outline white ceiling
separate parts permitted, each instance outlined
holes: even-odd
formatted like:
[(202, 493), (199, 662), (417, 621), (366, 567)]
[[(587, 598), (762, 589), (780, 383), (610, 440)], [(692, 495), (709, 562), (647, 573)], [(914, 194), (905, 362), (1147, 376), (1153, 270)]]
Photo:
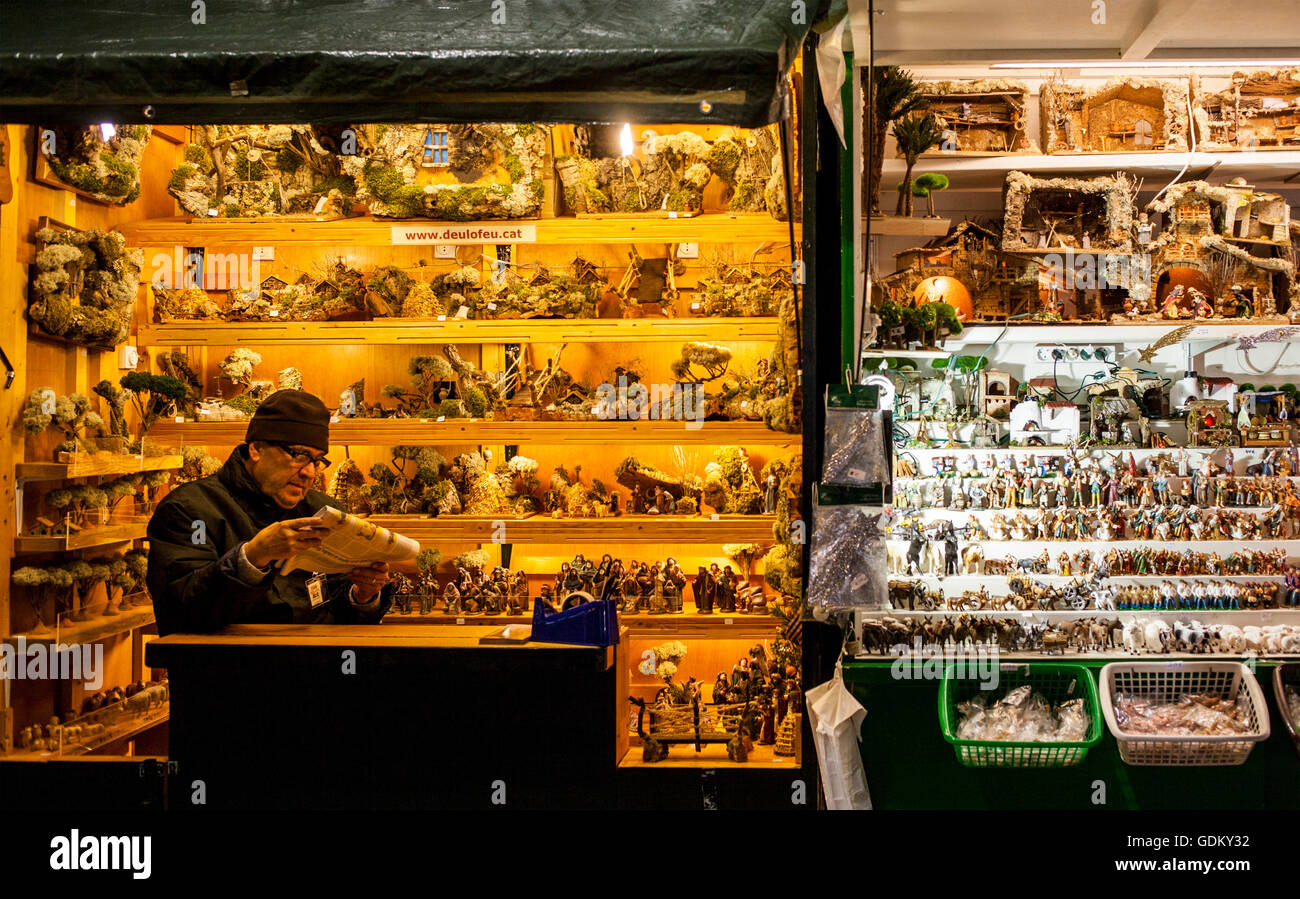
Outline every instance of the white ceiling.
[[(1070, 60), (1260, 58), (1300, 58), (1300, 3), (1295, 0), (875, 0), (875, 47), (877, 64), (925, 65), (967, 61)], [(864, 39), (868, 0), (848, 0), (856, 45)], [(855, 53), (861, 65), (866, 50), (855, 45)]]

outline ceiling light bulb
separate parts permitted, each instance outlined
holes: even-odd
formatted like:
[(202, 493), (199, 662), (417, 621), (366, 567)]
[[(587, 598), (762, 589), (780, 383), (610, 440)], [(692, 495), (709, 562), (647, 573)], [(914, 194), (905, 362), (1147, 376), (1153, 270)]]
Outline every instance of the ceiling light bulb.
[(620, 136), (620, 141), (621, 155), (625, 157), (630, 156), (634, 150), (634, 144), (630, 124), (624, 124)]

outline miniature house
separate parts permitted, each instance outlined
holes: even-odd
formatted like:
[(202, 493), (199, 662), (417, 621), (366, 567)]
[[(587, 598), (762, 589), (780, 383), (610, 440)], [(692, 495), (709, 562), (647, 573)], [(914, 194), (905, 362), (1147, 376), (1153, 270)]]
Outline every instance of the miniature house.
[(1129, 77), (1114, 79), (1092, 92), (1079, 85), (1049, 79), (1039, 91), (1044, 147), (1046, 153), (1092, 152), (1109, 153), (1160, 150), (1183, 151), (1188, 150), (1187, 82)]
[(1054, 401), (1042, 402), (1036, 399), (1016, 403), (1010, 411), (1010, 439), (1013, 444), (1028, 445), (1070, 445), (1078, 439), (1081, 425), (1080, 410), (1074, 403), (1066, 401)]
[(904, 305), (915, 299), (928, 297), (935, 289), (940, 292), (939, 298), (953, 306), (965, 321), (998, 320), (1033, 309), (1038, 300), (1038, 266), (1033, 260), (1000, 251), (1000, 235), (994, 229), (964, 220), (944, 235), (923, 246), (904, 250), (896, 255), (897, 271), (876, 281), (876, 289), (886, 292), (890, 299)]
[(1235, 444), (1236, 438), (1231, 411), (1228, 402), (1215, 399), (1189, 400), (1187, 411), (1188, 446), (1195, 447), (1231, 446)]
[(1270, 148), (1300, 147), (1300, 69), (1278, 69), (1245, 74), (1233, 73), (1231, 87), (1216, 93), (1196, 92), (1195, 112), (1199, 147), (1208, 150), (1247, 150), (1259, 147)]
[(1133, 206), (1134, 183), (1126, 175), (1081, 179), (1039, 179), (1021, 172), (1009, 172), (1004, 187), (1004, 218), (1002, 250), (1006, 252), (1035, 251), (1045, 253), (1078, 250), (1127, 253), (1132, 251)]
[(1230, 378), (1219, 377), (1202, 379), (1202, 395), (1200, 399), (1221, 401), (1227, 403), (1230, 409), (1235, 406), (1237, 390), (1237, 382)]
[(1180, 183), (1147, 207), (1150, 215), (1163, 217), (1165, 227), (1149, 247), (1152, 256), (1150, 317), (1194, 317), (1197, 313), (1190, 303), (1180, 300), (1177, 311), (1166, 309), (1168, 296), (1182, 286), (1181, 296), (1193, 297), (1192, 288), (1205, 297), (1215, 317), (1285, 321), (1281, 314), (1290, 310), (1298, 297), (1294, 264), (1290, 258), (1290, 209), (1281, 195), (1255, 191), (1239, 177), (1222, 186), (1200, 181)]
[(967, 81), (924, 82), (917, 87), (928, 102), (928, 110), (938, 117), (942, 134), (940, 149), (944, 152), (962, 153), (1009, 152), (1038, 153), (1038, 147), (1026, 132), (1027, 118), (1025, 114), (1028, 92), (1026, 85), (1018, 81), (998, 79)]
[(993, 369), (985, 369), (979, 372), (980, 414), (997, 419), (1006, 420), (1010, 414), (1012, 408), (1016, 401), (1017, 382), (1009, 373)]

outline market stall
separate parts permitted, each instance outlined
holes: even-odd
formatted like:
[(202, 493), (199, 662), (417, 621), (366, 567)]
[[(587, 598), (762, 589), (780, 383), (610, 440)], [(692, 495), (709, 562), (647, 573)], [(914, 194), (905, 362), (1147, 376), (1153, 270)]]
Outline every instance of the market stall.
[[(28, 293), (0, 332), (19, 373), (1, 401), (28, 427), (3, 445), (0, 471), (14, 470), (19, 502), (0, 513), (16, 540), (0, 571), (15, 589), (0, 602), (0, 637), (101, 644), (108, 660), (105, 683), (28, 684), (5, 698), (0, 736), (9, 759), (80, 754), (163, 725), (175, 700), (174, 739), (202, 730), (193, 715), (180, 731), (179, 702), (198, 688), (167, 679), (155, 660), (180, 651), (171, 635), (145, 654), (156, 630), (145, 565), (148, 520), (172, 487), (210, 475), (243, 440), (249, 417), (276, 390), (307, 390), (329, 406), (331, 465), (314, 486), (367, 524), (415, 539), (419, 555), (399, 565), (394, 605), (380, 631), (417, 627), (429, 635), (531, 625), (540, 603), (566, 614), (588, 603), (615, 610), (622, 627), (621, 658), (599, 700), (569, 710), (616, 741), (595, 757), (574, 751), (606, 783), (626, 768), (637, 800), (699, 805), (699, 772), (738, 768), (728, 804), (790, 804), (790, 777), (808, 778), (801, 709), (802, 486), (815, 341), (812, 177), (819, 112), (804, 39), (812, 19), (781, 4), (748, 0), (727, 6), (678, 4), (661, 16), (622, 4), (483, 4), (446, 10), (317, 3), (310, 11), (269, 5), (198, 21), (146, 3), (78, 9), (78, 34), (56, 36), (31, 19), (5, 29), (0, 89), (15, 200), (0, 207), (9, 290)], [(484, 678), (437, 701), (480, 709), (497, 689)], [(528, 680), (512, 661), (551, 655), (479, 649), (507, 681)], [(433, 639), (417, 664), (444, 665), (459, 657)], [(629, 692), (618, 727), (608, 726), (614, 686)], [(541, 673), (530, 688), (554, 699), (567, 693)], [(236, 727), (237, 703), (204, 730)], [(532, 735), (522, 735), (510, 760), (525, 764)], [(661, 770), (684, 769), (664, 795)]]

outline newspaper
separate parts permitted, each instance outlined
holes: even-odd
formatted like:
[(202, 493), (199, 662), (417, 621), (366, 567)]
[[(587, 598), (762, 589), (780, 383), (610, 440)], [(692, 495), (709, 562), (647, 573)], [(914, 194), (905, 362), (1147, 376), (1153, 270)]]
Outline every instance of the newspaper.
[(357, 567), (363, 567), (375, 562), (396, 562), (414, 559), (420, 549), (419, 542), (327, 505), (321, 508), (314, 516), (332, 529), (319, 546), (285, 560), (280, 567), (280, 574), (286, 574), (298, 569), (328, 574), (348, 572)]

